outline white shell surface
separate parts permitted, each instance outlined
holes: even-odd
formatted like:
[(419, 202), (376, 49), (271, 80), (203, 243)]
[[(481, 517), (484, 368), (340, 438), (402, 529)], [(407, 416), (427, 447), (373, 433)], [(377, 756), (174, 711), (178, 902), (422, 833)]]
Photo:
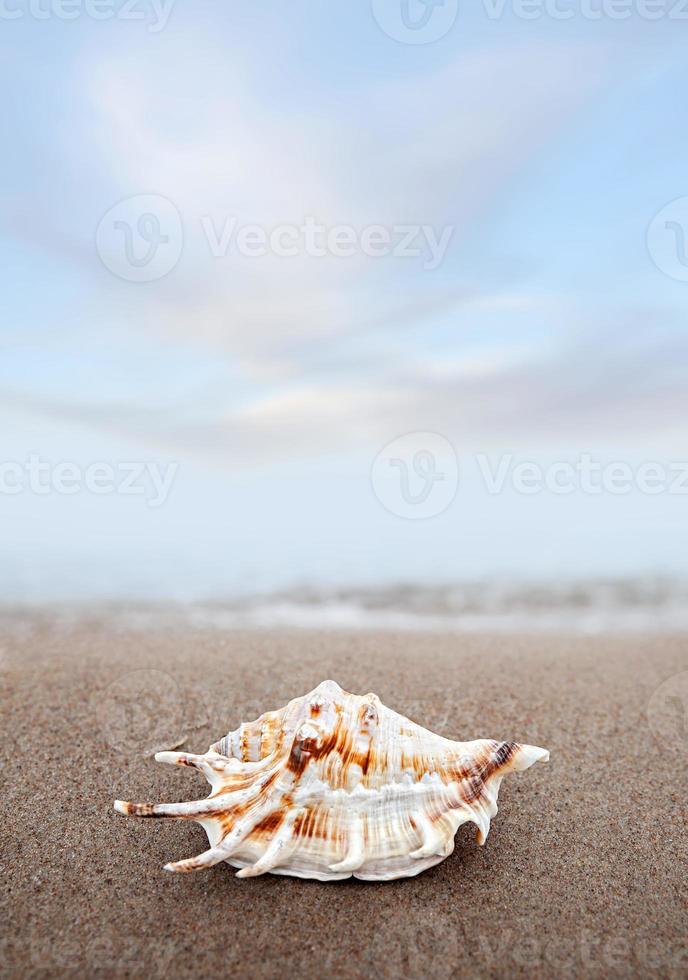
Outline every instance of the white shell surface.
[(456, 829), (467, 820), (477, 824), (477, 843), (484, 843), (497, 808), (497, 796), (503, 776), (549, 758), (547, 750), (533, 746), (483, 739), (460, 743), (438, 736), (383, 705), (375, 694), (360, 696), (345, 692), (334, 681), (325, 681), (308, 694), (229, 733), (202, 755), (174, 752), (158, 753), (157, 760), (198, 768), (213, 787), (208, 799), (178, 804), (138, 804), (115, 801), (115, 810), (130, 815), (197, 820), (205, 828), (211, 848), (197, 857), (165, 865), (169, 871), (192, 871), (224, 861), (241, 869), (240, 878), (269, 872), (330, 881), (354, 876), (366, 880), (386, 880), (415, 875), (445, 859), (453, 851)]

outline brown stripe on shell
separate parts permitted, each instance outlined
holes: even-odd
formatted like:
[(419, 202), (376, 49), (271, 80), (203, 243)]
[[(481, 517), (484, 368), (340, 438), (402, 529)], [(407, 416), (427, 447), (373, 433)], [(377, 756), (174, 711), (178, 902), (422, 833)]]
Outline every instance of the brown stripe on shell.
[(258, 836), (264, 835), (271, 836), (276, 832), (284, 821), (286, 814), (286, 808), (279, 810), (274, 810), (261, 820), (253, 829), (252, 834)]
[(511, 759), (517, 747), (517, 743), (513, 742), (502, 742), (499, 746), (494, 755), (494, 764), (495, 768), (500, 768), (508, 763)]
[(480, 776), (473, 776), (459, 782), (459, 793), (465, 803), (472, 804), (481, 798), (484, 789), (485, 781)]
[(296, 819), (294, 826), (294, 836), (307, 839), (314, 836), (315, 826), (314, 808), (310, 808)]

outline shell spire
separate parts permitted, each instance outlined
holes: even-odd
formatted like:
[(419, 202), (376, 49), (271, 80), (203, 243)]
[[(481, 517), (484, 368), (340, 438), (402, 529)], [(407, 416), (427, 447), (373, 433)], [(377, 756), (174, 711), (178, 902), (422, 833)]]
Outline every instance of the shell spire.
[(452, 854), (457, 827), (471, 820), (477, 827), (477, 844), (484, 844), (497, 809), (497, 798), (503, 776), (549, 759), (548, 750), (529, 745), (484, 739), (458, 743), (436, 735), (383, 705), (375, 694), (360, 696), (345, 692), (329, 679), (307, 694), (227, 734), (202, 755), (179, 752), (158, 752), (155, 760), (199, 769), (212, 787), (207, 799), (177, 804), (140, 804), (115, 801), (115, 810), (125, 815), (197, 820), (207, 832), (210, 848), (199, 856), (166, 864), (164, 869), (186, 873), (226, 862), (239, 868), (238, 878), (254, 877), (268, 872), (329, 881), (353, 876), (366, 880), (385, 880), (416, 875)]

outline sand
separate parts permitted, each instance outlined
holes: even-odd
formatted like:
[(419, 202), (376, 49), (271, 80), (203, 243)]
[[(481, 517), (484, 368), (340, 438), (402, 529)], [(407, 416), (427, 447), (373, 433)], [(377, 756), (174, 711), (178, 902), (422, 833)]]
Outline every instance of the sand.
[[(3, 684), (3, 976), (483, 977), (684, 976), (688, 973), (686, 831), (687, 688), (680, 672), (688, 670), (688, 638), (497, 637), (456, 635), (281, 633), (228, 634), (206, 629), (123, 631), (97, 619), (59, 623), (37, 616), (27, 620), (8, 617), (0, 637), (0, 668)], [(386, 703), (450, 738), (513, 738), (549, 747), (552, 761), (505, 780), (487, 844), (477, 848), (472, 826), (460, 828), (453, 856), (417, 878), (382, 884), (349, 881), (325, 884), (272, 875), (240, 882), (227, 865), (186, 877), (162, 872), (164, 862), (198, 853), (207, 846), (204, 832), (192, 823), (125, 820), (112, 811), (112, 799), (179, 800), (205, 795), (203, 778), (193, 772), (155, 764), (151, 751), (180, 744), (199, 752), (231, 726), (306, 691), (329, 675), (354, 692), (376, 691)]]

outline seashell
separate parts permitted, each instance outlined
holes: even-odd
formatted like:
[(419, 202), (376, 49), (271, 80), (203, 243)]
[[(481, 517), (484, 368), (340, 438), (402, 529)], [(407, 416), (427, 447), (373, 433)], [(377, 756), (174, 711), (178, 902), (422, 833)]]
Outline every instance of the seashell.
[(366, 880), (386, 880), (415, 875), (445, 859), (452, 851), (458, 826), (470, 820), (477, 825), (477, 844), (484, 843), (497, 808), (497, 796), (503, 776), (549, 758), (549, 751), (534, 746), (488, 740), (457, 742), (438, 736), (384, 706), (375, 694), (352, 695), (331, 680), (322, 682), (312, 692), (229, 733), (201, 756), (182, 752), (159, 752), (155, 760), (196, 768), (204, 774), (213, 789), (207, 799), (181, 803), (139, 804), (115, 801), (115, 810), (126, 815), (197, 820), (207, 832), (210, 848), (198, 856), (165, 865), (165, 870), (187, 872), (226, 862), (239, 868), (238, 877), (251, 877), (268, 872), (329, 881), (354, 876)]

